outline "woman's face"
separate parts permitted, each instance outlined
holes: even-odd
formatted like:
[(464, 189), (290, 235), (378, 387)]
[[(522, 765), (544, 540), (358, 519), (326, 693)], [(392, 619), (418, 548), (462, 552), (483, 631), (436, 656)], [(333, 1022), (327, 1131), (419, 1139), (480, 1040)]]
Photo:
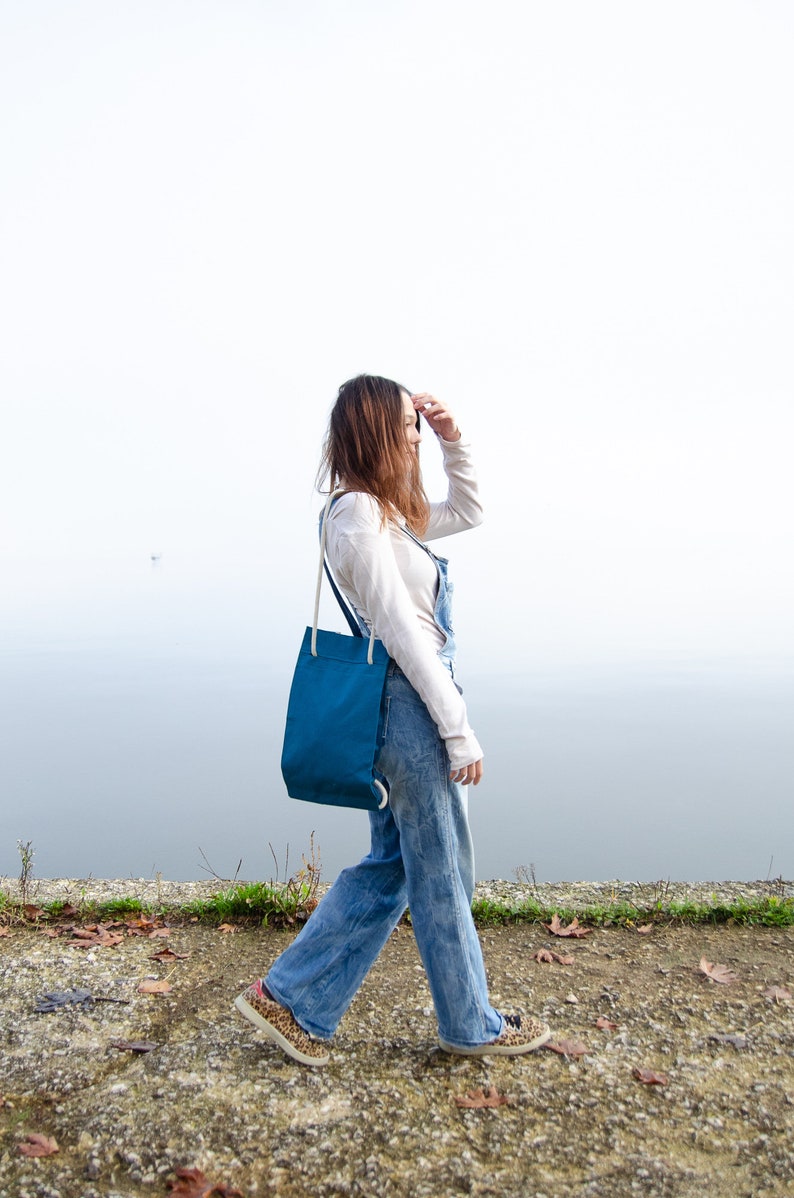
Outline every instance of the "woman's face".
[(421, 435), (419, 429), (419, 416), (414, 408), (412, 399), (408, 392), (402, 391), (404, 419), (406, 437), (408, 444), (408, 451), (411, 455), (416, 453), (416, 448), (421, 441)]

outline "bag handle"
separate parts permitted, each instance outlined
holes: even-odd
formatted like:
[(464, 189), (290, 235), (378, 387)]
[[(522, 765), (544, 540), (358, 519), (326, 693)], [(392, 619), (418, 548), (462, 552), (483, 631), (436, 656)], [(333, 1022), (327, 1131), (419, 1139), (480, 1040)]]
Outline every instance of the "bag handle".
[[(331, 506), (334, 500), (345, 493), (344, 489), (330, 492), (323, 514), (320, 541), (320, 553), (315, 600), (311, 644), (311, 654), (316, 657), (318, 655), (316, 646), (319, 616), (319, 609), (321, 589), (325, 560), (327, 517)], [(373, 657), (375, 637), (374, 622), (373, 624), (369, 640), (367, 659), (369, 665), (373, 665)], [(336, 591), (333, 581), (329, 572), (329, 580)]]

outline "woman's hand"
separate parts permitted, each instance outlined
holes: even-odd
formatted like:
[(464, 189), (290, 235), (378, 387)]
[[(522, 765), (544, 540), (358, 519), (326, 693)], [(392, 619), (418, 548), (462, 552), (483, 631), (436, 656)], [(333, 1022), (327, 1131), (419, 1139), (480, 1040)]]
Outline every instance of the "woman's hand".
[(440, 436), (444, 441), (453, 442), (459, 440), (461, 435), (453, 414), (445, 404), (439, 401), (428, 393), (418, 393), (411, 396), (414, 407), (426, 420), (433, 432)]
[(472, 784), (477, 785), (483, 777), (483, 759), (477, 761), (469, 764), (456, 770), (452, 770), (450, 774), (450, 780), (463, 785), (467, 785)]

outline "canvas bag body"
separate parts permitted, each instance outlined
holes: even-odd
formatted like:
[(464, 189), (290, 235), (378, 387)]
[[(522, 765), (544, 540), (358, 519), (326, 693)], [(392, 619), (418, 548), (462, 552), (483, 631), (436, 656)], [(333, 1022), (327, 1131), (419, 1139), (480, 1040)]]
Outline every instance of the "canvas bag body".
[[(320, 555), (313, 625), (305, 630), (291, 684), (281, 762), (282, 775), (290, 797), (311, 802), (373, 810), (383, 807), (388, 799), (387, 783), (375, 770), (383, 691), (390, 658), (383, 644), (372, 636), (349, 635), (318, 629), (319, 601), (325, 558), (325, 523), (331, 504), (343, 491), (330, 494), (323, 516)], [(344, 603), (331, 579), (338, 600)], [(345, 613), (352, 629), (352, 617)]]

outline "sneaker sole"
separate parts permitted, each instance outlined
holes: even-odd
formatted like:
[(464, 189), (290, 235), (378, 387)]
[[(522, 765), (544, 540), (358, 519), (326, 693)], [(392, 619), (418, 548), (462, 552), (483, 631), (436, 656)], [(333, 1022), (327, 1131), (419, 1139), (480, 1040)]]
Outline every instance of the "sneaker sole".
[(251, 1006), (241, 993), (234, 1001), (234, 1006), (239, 1013), (279, 1046), (287, 1055), (297, 1062), (310, 1066), (323, 1066), (329, 1063), (331, 1055), (327, 1054), (321, 1057), (309, 1056), (303, 1053)]
[(493, 1043), (470, 1047), (458, 1047), (439, 1040), (440, 1047), (445, 1051), (454, 1055), (473, 1056), (496, 1055), (512, 1056), (525, 1054), (533, 1051), (547, 1043), (551, 1036), (551, 1029), (546, 1025), (543, 1031), (532, 1040), (516, 1045), (500, 1045)]

